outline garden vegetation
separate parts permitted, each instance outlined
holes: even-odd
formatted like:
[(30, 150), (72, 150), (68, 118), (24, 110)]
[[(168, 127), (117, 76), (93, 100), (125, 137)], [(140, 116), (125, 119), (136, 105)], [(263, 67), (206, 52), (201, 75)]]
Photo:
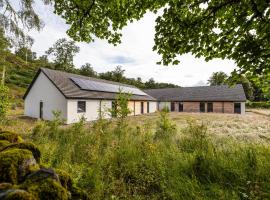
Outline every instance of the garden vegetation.
[(29, 139), (39, 146), (42, 153), (41, 162), (48, 166), (64, 170), (70, 174), (77, 186), (86, 190), (92, 199), (215, 199), (270, 199), (270, 159), (270, 149), (267, 145), (236, 142), (229, 139), (220, 141), (214, 139), (208, 132), (206, 124), (190, 121), (184, 129), (178, 130), (176, 126), (168, 117), (166, 109), (161, 112), (154, 129), (147, 123), (134, 126), (127, 123), (125, 98), (120, 97), (121, 103), (117, 104), (117, 111), (121, 114), (110, 120), (100, 119), (91, 124), (85, 124), (85, 119), (68, 127), (60, 127), (62, 121), (57, 113), (54, 121), (48, 122), (40, 121), (33, 131)]

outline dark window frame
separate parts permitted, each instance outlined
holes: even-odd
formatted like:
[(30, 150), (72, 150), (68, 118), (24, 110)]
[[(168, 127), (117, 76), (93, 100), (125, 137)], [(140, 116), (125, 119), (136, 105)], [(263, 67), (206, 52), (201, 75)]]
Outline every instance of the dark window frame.
[(144, 114), (144, 102), (141, 102), (141, 114)]
[(175, 102), (171, 102), (171, 106), (170, 104), (171, 108), (171, 112), (174, 112), (175, 110)]
[[(213, 102), (207, 102), (207, 113), (212, 113), (213, 111)], [(212, 106), (209, 106), (210, 105)]]
[[(178, 107), (179, 106), (178, 110), (179, 112), (183, 112), (184, 110), (184, 103), (183, 102), (179, 102), (179, 103)], [(181, 109), (180, 110), (180, 108), (181, 108)]]
[(85, 113), (86, 111), (86, 101), (77, 101), (77, 113)]
[(42, 119), (43, 119), (43, 109), (44, 105), (43, 101), (40, 101), (39, 106), (39, 118)]
[[(241, 114), (241, 103), (239, 102), (234, 102), (234, 113), (237, 114)], [(236, 108), (236, 105), (239, 105), (239, 108)]]
[[(206, 109), (205, 111), (205, 102), (200, 102), (199, 108), (200, 112), (205, 113)], [(202, 105), (203, 105), (203, 106), (202, 107)], [(202, 110), (202, 108), (203, 108), (203, 109)]]

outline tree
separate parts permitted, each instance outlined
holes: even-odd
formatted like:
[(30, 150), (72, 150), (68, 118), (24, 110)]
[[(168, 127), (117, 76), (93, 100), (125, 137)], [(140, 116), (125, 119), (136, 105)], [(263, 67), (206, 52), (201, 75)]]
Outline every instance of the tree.
[(226, 84), (228, 78), (227, 74), (221, 71), (220, 72), (216, 72), (212, 73), (212, 74), (208, 81), (208, 84), (212, 85), (210, 86), (222, 85)]
[(6, 116), (9, 106), (9, 101), (10, 101), (9, 97), (9, 93), (8, 86), (7, 88), (4, 84), (0, 84), (0, 119), (4, 118)]
[(114, 81), (121, 82), (125, 79), (124, 74), (125, 70), (122, 69), (122, 66), (117, 66), (113, 72), (112, 70), (112, 76), (114, 80)]
[(108, 40), (111, 43), (116, 44), (120, 43), (121, 31), (128, 23), (141, 18), (149, 11), (155, 13), (163, 7), (163, 13), (157, 17), (156, 22), (155, 44), (153, 49), (157, 51), (162, 57), (161, 63), (165, 65), (171, 64), (178, 64), (177, 56), (182, 54), (191, 53), (197, 57), (204, 57), (207, 61), (215, 58), (230, 59), (234, 60), (239, 68), (232, 74), (244, 74), (247, 72), (262, 85), (264, 91), (269, 93), (270, 83), (270, 64), (270, 2), (265, 0), (201, 0), (141, 0), (130, 1), (126, 0), (118, 1), (111, 1), (93, 0), (80, 2), (76, 1), (69, 1), (55, 0), (55, 12), (60, 15), (71, 25), (68, 31), (69, 36), (78, 41), (84, 41), (89, 42), (93, 41), (95, 36), (99, 38)]
[(5, 63), (6, 57), (8, 50), (8, 46), (9, 48), (10, 44), (8, 40), (4, 35), (4, 31), (1, 27), (0, 30), (0, 67), (2, 68), (2, 72), (1, 83), (3, 86), (5, 82), (5, 70), (6, 72), (5, 66), (6, 68)]
[(248, 100), (253, 100), (254, 98), (254, 89), (251, 82), (250, 82), (246, 76), (242, 75), (241, 74), (238, 82), (236, 83), (241, 84), (242, 84), (243, 88), (245, 92), (245, 94)]
[(53, 46), (46, 51), (46, 53), (48, 56), (52, 56), (55, 64), (55, 68), (61, 70), (67, 71), (70, 72), (70, 71), (74, 70), (73, 57), (74, 59), (75, 54), (79, 52), (79, 47), (75, 45), (75, 42), (73, 41), (68, 41), (67, 39), (63, 38), (58, 40), (57, 40)]
[(125, 69), (124, 71), (121, 66), (117, 66), (115, 69), (115, 70), (103, 73), (101, 73), (99, 74), (99, 78), (113, 81), (125, 83), (127, 81), (125, 77), (124, 76)]
[(157, 88), (156, 85), (155, 80), (152, 78), (151, 78), (146, 82), (145, 83), (145, 88), (148, 89), (153, 89)]
[(97, 77), (97, 72), (95, 71), (94, 70), (90, 63), (87, 63), (85, 64), (80, 68), (79, 73), (82, 75), (92, 77)]
[[(0, 0), (0, 27), (2, 27), (5, 31), (7, 35), (8, 35), (11, 42), (16, 45), (22, 41), (25, 43), (25, 42), (32, 43), (32, 38), (25, 34), (23, 29), (25, 28), (29, 30), (31, 29), (35, 29), (40, 30), (43, 26), (44, 25), (42, 21), (37, 14), (33, 8), (33, 5), (34, 1), (32, 0), (20, 0), (16, 1), (8, 0)], [(50, 0), (41, 0), (46, 4), (50, 3)]]
[(31, 49), (30, 49), (26, 47), (21, 47), (19, 48), (15, 51), (15, 53), (16, 55), (21, 58), (27, 62), (29, 61), (30, 62), (34, 61), (36, 58), (36, 52), (32, 52)]

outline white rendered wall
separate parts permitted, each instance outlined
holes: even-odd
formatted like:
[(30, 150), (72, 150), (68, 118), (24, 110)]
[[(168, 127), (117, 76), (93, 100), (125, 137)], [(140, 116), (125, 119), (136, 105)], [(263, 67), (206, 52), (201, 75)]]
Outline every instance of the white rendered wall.
[(241, 114), (245, 114), (245, 102), (241, 102)]
[(110, 100), (102, 100), (101, 103), (101, 110), (104, 118), (106, 119), (111, 118), (111, 113), (109, 112), (112, 107), (112, 101)]
[[(74, 123), (78, 122), (83, 116), (86, 118), (86, 121), (90, 121), (98, 119), (99, 116), (100, 102), (99, 100), (80, 100), (74, 99), (76, 100), (70, 100), (70, 98), (67, 102), (67, 124)], [(77, 112), (77, 102), (79, 101), (86, 101), (86, 112), (80, 113)]]
[[(72, 100), (68, 100), (67, 103), (67, 115), (68, 117), (67, 124), (74, 123), (78, 122), (83, 116), (86, 118), (86, 121), (91, 121), (99, 119), (100, 110), (100, 108), (104, 118), (109, 118), (111, 117), (109, 111), (110, 108), (111, 110), (112, 101), (106, 100), (81, 100), (76, 99)], [(85, 101), (86, 103), (86, 112), (80, 113), (77, 112), (77, 102), (80, 101)]]
[(157, 111), (157, 102), (149, 102), (149, 112), (152, 113)]
[(158, 102), (158, 107), (159, 111), (160, 111), (166, 107), (167, 107), (170, 112), (171, 104), (170, 102)]
[(27, 116), (35, 118), (39, 118), (40, 116), (40, 103), (42, 100), (43, 104), (43, 119), (48, 120), (52, 120), (54, 116), (53, 115), (53, 111), (60, 111), (61, 113), (61, 117), (66, 120), (67, 116), (67, 102), (65, 98), (62, 94), (46, 76), (41, 72), (32, 87), (25, 99), (24, 104), (24, 114)]

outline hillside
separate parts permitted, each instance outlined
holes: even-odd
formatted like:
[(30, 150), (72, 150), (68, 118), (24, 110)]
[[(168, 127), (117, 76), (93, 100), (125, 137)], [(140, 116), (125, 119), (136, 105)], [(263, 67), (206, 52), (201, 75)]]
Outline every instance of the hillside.
[[(41, 58), (32, 60), (31, 62), (27, 62), (16, 55), (10, 52), (8, 52), (6, 59), (2, 65), (0, 65), (0, 76), (3, 70), (3, 66), (6, 66), (6, 84), (10, 89), (10, 93), (12, 101), (12, 108), (18, 107), (22, 107), (22, 98), (27, 88), (33, 79), (35, 74), (39, 67), (43, 67), (52, 68), (55, 64)], [(121, 68), (121, 66), (117, 66), (115, 70), (102, 73), (96, 73), (92, 67), (86, 68), (88, 69), (82, 68), (73, 68), (68, 72), (70, 72), (87, 76), (91, 76), (103, 79), (119, 82), (127, 84), (133, 85), (139, 88), (144, 89), (164, 88), (169, 87), (180, 87), (174, 84), (166, 83), (162, 83), (156, 82), (152, 78), (145, 82), (141, 82), (141, 78), (134, 79), (136, 78), (131, 78), (125, 77), (124, 72)]]
[(0, 66), (0, 70), (2, 74), (3, 66), (4, 64), (6, 67), (6, 83), (7, 85), (10, 89), (10, 93), (12, 101), (12, 107), (14, 107), (21, 106), (22, 100), (23, 95), (26, 90), (28, 86), (31, 82), (39, 66), (39, 63), (27, 63), (19, 57), (11, 53), (9, 53), (6, 58), (6, 60), (3, 65)]

